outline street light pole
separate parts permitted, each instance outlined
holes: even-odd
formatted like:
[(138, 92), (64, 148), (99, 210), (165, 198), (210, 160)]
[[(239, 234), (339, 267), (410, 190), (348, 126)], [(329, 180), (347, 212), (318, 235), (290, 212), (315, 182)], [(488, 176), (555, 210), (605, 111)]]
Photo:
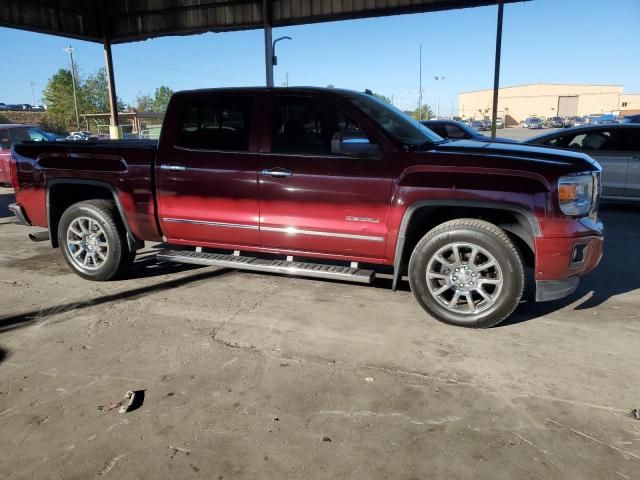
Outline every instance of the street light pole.
[(440, 119), (440, 81), (445, 79), (445, 77), (443, 76), (435, 76), (434, 78), (437, 82), (437, 96), (436, 115), (436, 119)]
[[(288, 36), (283, 36), (274, 40), (272, 44), (272, 58), (271, 67), (272, 71), (271, 73), (272, 83), (273, 81), (273, 67), (277, 65), (276, 46), (277, 42), (281, 41), (282, 40), (292, 40), (292, 38)], [(288, 78), (287, 80), (287, 85), (288, 83)], [(287, 75), (288, 77), (288, 72)]]
[(70, 58), (72, 79), (73, 91), (75, 111), (76, 121), (76, 126), (78, 130), (80, 129), (79, 122), (79, 115), (77, 98), (76, 87), (75, 66), (73, 58), (73, 53), (74, 49), (70, 46), (67, 48), (62, 49), (69, 54)]
[(32, 98), (32, 104), (34, 107), (36, 103), (35, 101), (35, 97), (34, 90), (35, 82), (33, 81), (29, 81), (28, 84), (31, 88)]
[(418, 111), (419, 121), (423, 120), (422, 119), (423, 90), (422, 85), (422, 44), (420, 44), (419, 53), (419, 90)]

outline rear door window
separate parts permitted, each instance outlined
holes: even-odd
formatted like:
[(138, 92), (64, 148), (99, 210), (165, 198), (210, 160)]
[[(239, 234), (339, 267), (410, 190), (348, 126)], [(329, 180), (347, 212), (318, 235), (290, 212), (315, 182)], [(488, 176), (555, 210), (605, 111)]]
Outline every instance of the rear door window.
[(186, 105), (180, 122), (176, 140), (176, 147), (221, 151), (248, 151), (251, 128), (251, 114), (253, 107), (253, 97), (226, 97), (218, 100), (213, 100), (206, 103), (196, 102)]
[(29, 140), (38, 142), (47, 141), (49, 140), (45, 134), (41, 130), (33, 128), (30, 128), (26, 130), (29, 137)]
[(450, 124), (446, 124), (445, 126), (446, 132), (446, 136), (447, 138), (456, 139), (462, 139), (466, 138), (466, 134), (462, 129), (455, 125)]

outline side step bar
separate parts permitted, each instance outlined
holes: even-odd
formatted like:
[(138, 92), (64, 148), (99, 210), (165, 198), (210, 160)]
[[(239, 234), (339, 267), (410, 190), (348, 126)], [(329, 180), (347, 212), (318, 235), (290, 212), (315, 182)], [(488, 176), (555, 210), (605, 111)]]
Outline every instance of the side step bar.
[(313, 263), (266, 259), (251, 257), (190, 251), (182, 250), (163, 250), (157, 254), (157, 258), (162, 261), (230, 268), (240, 270), (246, 270), (282, 274), (347, 281), (368, 284), (372, 282), (375, 275), (374, 271), (344, 266), (317, 264)]

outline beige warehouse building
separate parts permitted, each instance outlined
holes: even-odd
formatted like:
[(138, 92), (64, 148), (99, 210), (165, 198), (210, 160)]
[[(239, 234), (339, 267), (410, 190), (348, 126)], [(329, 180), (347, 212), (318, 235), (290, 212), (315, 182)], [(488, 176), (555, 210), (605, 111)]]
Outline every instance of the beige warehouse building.
[[(541, 117), (566, 116), (612, 113), (630, 114), (640, 112), (640, 94), (624, 94), (622, 85), (547, 84), (534, 84), (504, 87), (499, 90), (498, 111), (498, 117), (504, 118), (508, 125), (514, 125), (527, 118), (533, 116)], [(463, 92), (459, 94), (459, 115), (465, 118), (479, 119), (491, 117), (491, 112), (493, 89), (479, 91)]]

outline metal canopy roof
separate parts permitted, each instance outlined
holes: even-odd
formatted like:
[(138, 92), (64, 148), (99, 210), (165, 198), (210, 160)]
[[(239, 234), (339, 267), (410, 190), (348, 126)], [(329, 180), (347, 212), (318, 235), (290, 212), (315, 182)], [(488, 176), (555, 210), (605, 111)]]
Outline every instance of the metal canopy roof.
[[(263, 19), (263, 0), (0, 0), (0, 26), (9, 27), (102, 43), (106, 33), (112, 43), (120, 43), (148, 39), (153, 37), (262, 28), (266, 23), (274, 27), (399, 14), (426, 12), (491, 5), (496, 4), (498, 0), (265, 0), (265, 10), (272, 18)], [(505, 0), (506, 4), (526, 0)]]

